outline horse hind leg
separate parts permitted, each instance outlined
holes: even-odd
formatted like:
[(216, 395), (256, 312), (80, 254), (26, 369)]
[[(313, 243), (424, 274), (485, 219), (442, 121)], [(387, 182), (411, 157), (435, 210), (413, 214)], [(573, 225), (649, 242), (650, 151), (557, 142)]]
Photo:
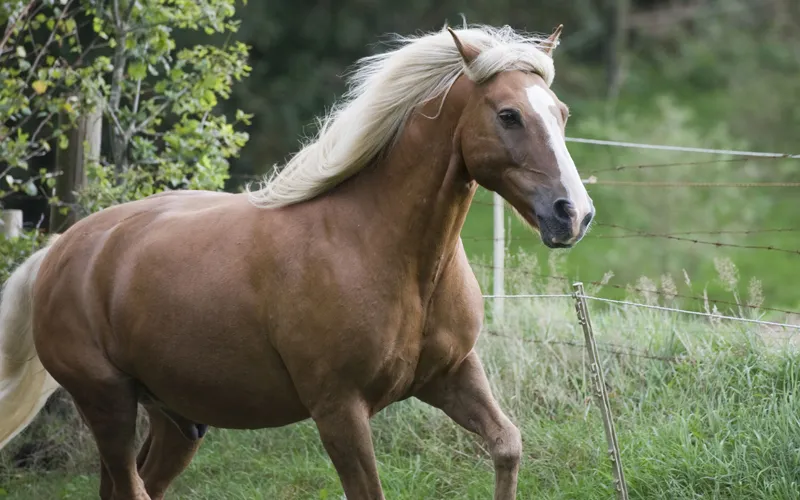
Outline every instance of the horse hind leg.
[(152, 500), (162, 500), (170, 484), (189, 464), (199, 448), (207, 426), (192, 423), (176, 415), (167, 415), (163, 410), (150, 406), (146, 406), (150, 422), (150, 431), (137, 460), (139, 467), (139, 472), (144, 482), (145, 487)]
[(115, 500), (150, 500), (136, 469), (135, 454), (135, 437), (137, 410), (138, 403), (135, 382), (123, 375), (113, 372), (97, 378), (65, 380), (64, 386), (72, 396), (84, 420), (90, 429), (95, 439), (102, 463), (101, 476), (101, 498)]

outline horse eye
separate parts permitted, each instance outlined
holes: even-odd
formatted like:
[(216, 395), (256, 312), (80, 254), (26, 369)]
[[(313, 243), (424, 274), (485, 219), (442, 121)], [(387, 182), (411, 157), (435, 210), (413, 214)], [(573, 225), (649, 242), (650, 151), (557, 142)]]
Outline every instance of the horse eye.
[(519, 111), (512, 109), (505, 109), (498, 112), (498, 117), (503, 127), (508, 128), (522, 127), (522, 120)]

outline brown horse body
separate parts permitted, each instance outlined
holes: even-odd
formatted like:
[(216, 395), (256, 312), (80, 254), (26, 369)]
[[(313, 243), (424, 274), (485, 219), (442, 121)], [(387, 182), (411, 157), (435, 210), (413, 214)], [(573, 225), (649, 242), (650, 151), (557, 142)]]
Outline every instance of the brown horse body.
[[(513, 145), (477, 125), (488, 100), (520, 102), (520, 89), (548, 86), (539, 75), (510, 70), (481, 85), (461, 76), (446, 94), (417, 108), (392, 146), (359, 172), (309, 201), (268, 209), (255, 207), (246, 194), (172, 192), (110, 208), (78, 222), (46, 251), (33, 287), (33, 337), (39, 360), (53, 378), (70, 393), (96, 439), (102, 461), (101, 498), (157, 499), (190, 461), (208, 425), (227, 428), (258, 428), (280, 426), (312, 417), (350, 499), (383, 499), (369, 431), (369, 417), (393, 402), (414, 396), (442, 409), (458, 423), (486, 439), (496, 467), (496, 500), (514, 498), (521, 446), (519, 432), (497, 406), (474, 348), (484, 314), (481, 293), (458, 237), (478, 182), (503, 194), (528, 221), (547, 223), (553, 245), (570, 245), (584, 233), (583, 214), (569, 207), (565, 223), (557, 206), (566, 194), (556, 183), (559, 168), (537, 165), (523, 183), (502, 181), (517, 174), (496, 168), (496, 161), (517, 165), (543, 147), (540, 139)], [(136, 409), (141, 402), (152, 419), (149, 437), (136, 460), (134, 448)], [(528, 211), (514, 202), (531, 197), (526, 188), (548, 192), (555, 214)], [(469, 47), (459, 47), (466, 64), (470, 63)], [(551, 229), (562, 223), (570, 229), (558, 233)]]

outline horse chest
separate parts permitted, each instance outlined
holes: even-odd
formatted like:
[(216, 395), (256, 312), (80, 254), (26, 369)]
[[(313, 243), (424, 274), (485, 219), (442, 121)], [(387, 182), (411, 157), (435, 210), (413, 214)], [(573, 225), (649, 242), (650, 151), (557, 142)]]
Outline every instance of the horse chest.
[(469, 353), (473, 348), (479, 332), (479, 320), (475, 323), (472, 313), (457, 318), (449, 314), (430, 314), (422, 331), (410, 332), (400, 337), (407, 340), (401, 344), (402, 348), (393, 350), (391, 355), (386, 358), (382, 368), (370, 386), (374, 390), (368, 395), (373, 404), (373, 410), (377, 411), (392, 402), (412, 396), (422, 387), (436, 377), (458, 365)]
[[(375, 413), (393, 402), (412, 396), (421, 387), (437, 375), (443, 373), (463, 360), (471, 350), (477, 337), (477, 332), (462, 325), (455, 325), (446, 318), (432, 318), (428, 316), (424, 328), (410, 328), (399, 331), (391, 346), (384, 351), (381, 365), (364, 389), (366, 398)], [(425, 321), (424, 315), (420, 320)]]

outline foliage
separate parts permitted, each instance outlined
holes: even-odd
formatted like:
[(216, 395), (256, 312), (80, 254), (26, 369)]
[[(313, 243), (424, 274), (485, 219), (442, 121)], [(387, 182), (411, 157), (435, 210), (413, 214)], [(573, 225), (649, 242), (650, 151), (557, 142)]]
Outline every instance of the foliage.
[[(9, 39), (0, 47), (0, 75), (4, 83), (0, 92), (0, 156), (11, 168), (27, 168), (30, 159), (48, 152), (54, 144), (62, 148), (67, 146), (66, 132), (80, 115), (99, 106), (105, 118), (106, 135), (110, 139), (99, 162), (88, 166), (89, 188), (80, 195), (80, 203), (86, 211), (95, 211), (109, 205), (135, 199), (166, 189), (221, 189), (227, 176), (228, 162), (245, 144), (249, 135), (236, 129), (236, 125), (249, 123), (250, 115), (237, 110), (232, 121), (216, 111), (220, 102), (230, 97), (232, 85), (249, 74), (246, 45), (237, 41), (179, 47), (174, 38), (175, 31), (197, 31), (209, 36), (234, 35), (240, 24), (232, 19), (235, 0), (115, 1), (70, 0), (40, 2), (34, 9), (21, 0), (12, 5)], [(31, 184), (8, 176), (12, 189)]]
[(15, 268), (46, 243), (46, 236), (38, 231), (23, 232), (19, 237), (13, 238), (4, 238), (0, 235), (0, 283), (5, 283), (8, 278)]

